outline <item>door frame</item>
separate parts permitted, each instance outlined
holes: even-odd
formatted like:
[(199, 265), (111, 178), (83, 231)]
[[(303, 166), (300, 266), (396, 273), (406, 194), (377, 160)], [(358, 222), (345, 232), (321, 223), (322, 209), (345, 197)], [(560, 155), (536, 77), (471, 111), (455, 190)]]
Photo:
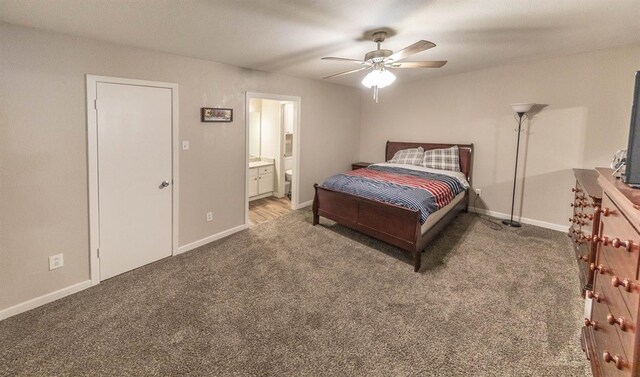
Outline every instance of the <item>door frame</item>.
[(249, 161), (250, 157), (249, 144), (249, 107), (250, 99), (265, 99), (270, 100), (285, 101), (294, 103), (294, 131), (293, 156), (293, 177), (291, 197), (291, 207), (294, 211), (300, 208), (300, 176), (299, 172), (300, 160), (301, 112), (301, 97), (297, 96), (281, 95), (268, 93), (252, 92), (247, 91), (245, 98), (245, 170), (245, 226), (249, 226), (249, 200), (248, 196), (249, 174)]
[(89, 204), (89, 252), (91, 285), (100, 284), (100, 271), (98, 250), (100, 245), (99, 241), (98, 168), (98, 148), (96, 104), (97, 84), (103, 83), (142, 86), (158, 88), (166, 88), (171, 90), (172, 104), (172, 217), (172, 255), (176, 255), (178, 251), (178, 227), (179, 205), (179, 145), (178, 92), (178, 84), (116, 77), (94, 75), (86, 74), (87, 147)]

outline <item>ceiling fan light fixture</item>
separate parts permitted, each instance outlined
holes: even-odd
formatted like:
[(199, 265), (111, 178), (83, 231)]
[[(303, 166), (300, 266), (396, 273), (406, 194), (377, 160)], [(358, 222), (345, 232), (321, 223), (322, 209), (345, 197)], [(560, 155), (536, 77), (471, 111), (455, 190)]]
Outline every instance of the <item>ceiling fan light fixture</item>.
[(373, 70), (367, 74), (361, 82), (365, 87), (370, 88), (376, 85), (378, 81), (379, 77), (380, 74), (378, 70)]
[(365, 87), (370, 88), (374, 87), (383, 88), (392, 84), (396, 79), (395, 75), (388, 70), (384, 70), (374, 69), (366, 75), (362, 82)]
[(388, 70), (382, 70), (379, 77), (379, 81), (378, 86), (379, 88), (383, 88), (390, 85), (396, 80), (396, 76)]

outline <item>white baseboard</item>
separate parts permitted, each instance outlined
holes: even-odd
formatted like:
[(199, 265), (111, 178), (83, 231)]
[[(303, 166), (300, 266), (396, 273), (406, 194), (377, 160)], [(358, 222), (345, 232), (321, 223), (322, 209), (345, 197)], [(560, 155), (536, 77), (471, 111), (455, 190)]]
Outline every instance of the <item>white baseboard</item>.
[(299, 204), (297, 208), (295, 209), (301, 209), (312, 205), (313, 204), (313, 200), (310, 200)]
[(27, 311), (54, 301), (69, 295), (76, 293), (92, 286), (91, 280), (87, 280), (80, 283), (55, 291), (29, 300), (0, 311), (0, 321), (10, 317)]
[[(568, 232), (569, 226), (567, 225), (563, 225), (522, 217), (516, 219), (514, 215), (514, 220), (527, 224), (537, 226), (562, 232)], [(508, 214), (498, 212), (484, 209), (472, 207), (470, 206), (468, 211), (497, 218), (507, 219), (511, 216)]]
[(217, 240), (238, 232), (248, 228), (248, 224), (243, 224), (224, 231), (207, 237), (180, 247), (175, 255), (178, 255), (196, 248)]

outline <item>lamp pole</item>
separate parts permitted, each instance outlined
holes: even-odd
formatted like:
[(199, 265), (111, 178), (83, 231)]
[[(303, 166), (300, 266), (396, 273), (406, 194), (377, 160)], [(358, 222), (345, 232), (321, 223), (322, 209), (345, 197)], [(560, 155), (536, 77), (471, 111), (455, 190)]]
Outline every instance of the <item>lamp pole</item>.
[(517, 175), (518, 164), (519, 150), (519, 144), (520, 140), (521, 128), (523, 117), (527, 114), (524, 112), (517, 112), (518, 120), (518, 130), (517, 145), (515, 162), (514, 177), (512, 194), (512, 198), (510, 219), (506, 221), (506, 219), (502, 221), (503, 224), (512, 227), (521, 227), (521, 224), (518, 222), (513, 220), (514, 205), (515, 199), (515, 195)]

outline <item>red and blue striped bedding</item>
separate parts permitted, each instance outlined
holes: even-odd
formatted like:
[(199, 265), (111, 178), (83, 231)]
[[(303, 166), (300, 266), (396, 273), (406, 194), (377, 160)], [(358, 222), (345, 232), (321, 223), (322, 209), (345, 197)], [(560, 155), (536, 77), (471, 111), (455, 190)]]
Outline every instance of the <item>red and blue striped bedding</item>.
[(466, 189), (458, 179), (447, 175), (397, 167), (373, 165), (367, 168), (354, 170), (347, 173), (334, 175), (326, 180), (321, 186), (328, 189), (351, 194), (377, 201), (400, 206), (420, 212), (420, 221), (422, 225), (429, 215), (444, 207), (452, 201), (454, 197)]

